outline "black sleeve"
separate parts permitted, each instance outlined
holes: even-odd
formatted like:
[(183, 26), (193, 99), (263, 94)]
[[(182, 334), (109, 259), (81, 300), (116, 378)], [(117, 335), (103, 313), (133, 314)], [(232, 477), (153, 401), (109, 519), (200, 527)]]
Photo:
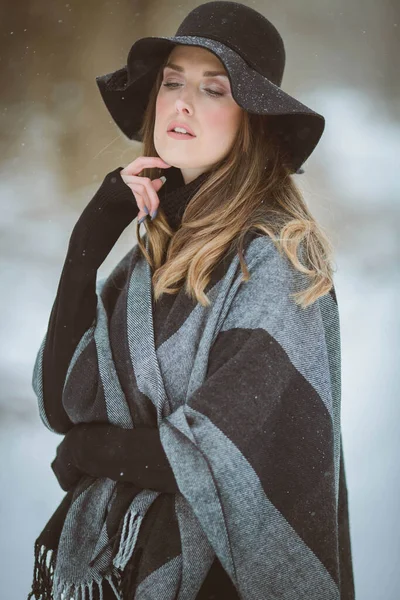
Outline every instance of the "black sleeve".
[(76, 347), (85, 331), (91, 326), (95, 318), (97, 305), (96, 286), (97, 271), (113, 247), (123, 231), (139, 212), (133, 193), (120, 176), (123, 167), (119, 167), (106, 176), (97, 192), (83, 211), (72, 232), (54, 303), (49, 320), (43, 354), (43, 400), (48, 420), (52, 428), (60, 433), (66, 433), (73, 425), (62, 406), (62, 393), (68, 366)]
[(62, 488), (68, 490), (77, 483), (83, 473), (96, 477), (108, 477), (115, 480), (129, 481), (144, 489), (155, 489), (172, 493), (178, 491), (173, 473), (162, 446), (158, 428), (139, 428), (127, 430), (109, 424), (85, 424), (73, 425), (62, 406), (62, 392), (69, 363), (82, 336), (95, 320), (97, 303), (96, 288), (97, 271), (123, 231), (139, 212), (134, 196), (119, 174), (123, 166), (107, 175), (98, 191), (83, 211), (71, 234), (68, 250), (50, 317), (43, 354), (43, 400), (50, 425), (61, 433), (67, 433), (57, 450), (57, 455), (51, 466)]
[(179, 492), (173, 471), (169, 463), (161, 442), (158, 428), (140, 427), (133, 429), (126, 429), (112, 425), (100, 423), (83, 423), (74, 426), (66, 435), (57, 449), (57, 454), (51, 466), (62, 488), (67, 491), (77, 483), (83, 474), (98, 478), (107, 477), (115, 481), (123, 481), (132, 483), (143, 489), (149, 489), (169, 493), (175, 493)]

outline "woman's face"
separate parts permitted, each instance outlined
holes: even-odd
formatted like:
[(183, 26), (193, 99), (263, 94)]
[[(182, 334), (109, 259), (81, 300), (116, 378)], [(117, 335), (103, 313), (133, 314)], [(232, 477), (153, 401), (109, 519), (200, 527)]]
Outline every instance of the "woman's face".
[[(169, 164), (181, 169), (185, 184), (189, 183), (211, 167), (228, 153), (236, 136), (243, 110), (232, 97), (229, 79), (222, 63), (214, 54), (203, 48), (197, 47), (176, 45), (171, 53), (167, 62), (180, 70), (166, 66), (163, 72), (163, 79), (157, 96), (154, 135), (154, 145), (160, 157)], [(167, 134), (172, 121), (188, 124), (196, 137), (191, 138), (175, 139)], [(205, 76), (206, 71), (224, 72), (226, 76)]]

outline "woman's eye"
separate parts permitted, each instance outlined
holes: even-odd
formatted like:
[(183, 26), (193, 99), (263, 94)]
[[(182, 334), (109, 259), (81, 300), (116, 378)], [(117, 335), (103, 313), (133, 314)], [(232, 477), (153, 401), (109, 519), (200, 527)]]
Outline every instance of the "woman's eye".
[[(209, 95), (214, 96), (222, 96), (225, 94), (209, 89), (210, 88), (205, 88), (206, 91)], [(177, 86), (181, 85), (181, 84), (174, 82), (171, 82), (167, 83), (163, 83), (162, 85), (168, 88), (172, 88), (173, 86)]]

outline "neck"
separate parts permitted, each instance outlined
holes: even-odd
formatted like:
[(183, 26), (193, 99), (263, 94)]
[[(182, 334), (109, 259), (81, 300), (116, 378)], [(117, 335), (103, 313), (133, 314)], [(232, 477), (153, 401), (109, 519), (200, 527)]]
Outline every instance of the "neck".
[(195, 194), (200, 186), (209, 176), (209, 172), (204, 172), (188, 183), (185, 183), (181, 170), (175, 167), (172, 167), (165, 171), (166, 180), (165, 184), (158, 193), (160, 200), (160, 206), (162, 206), (169, 224), (175, 229), (179, 227), (184, 212), (191, 199)]

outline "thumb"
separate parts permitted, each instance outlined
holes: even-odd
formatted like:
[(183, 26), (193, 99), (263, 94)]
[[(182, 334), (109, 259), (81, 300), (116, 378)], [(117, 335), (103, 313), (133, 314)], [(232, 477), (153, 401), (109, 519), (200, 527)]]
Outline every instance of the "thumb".
[(153, 188), (154, 188), (156, 192), (158, 192), (164, 184), (166, 180), (166, 178), (163, 174), (163, 176), (159, 178), (152, 181)]

